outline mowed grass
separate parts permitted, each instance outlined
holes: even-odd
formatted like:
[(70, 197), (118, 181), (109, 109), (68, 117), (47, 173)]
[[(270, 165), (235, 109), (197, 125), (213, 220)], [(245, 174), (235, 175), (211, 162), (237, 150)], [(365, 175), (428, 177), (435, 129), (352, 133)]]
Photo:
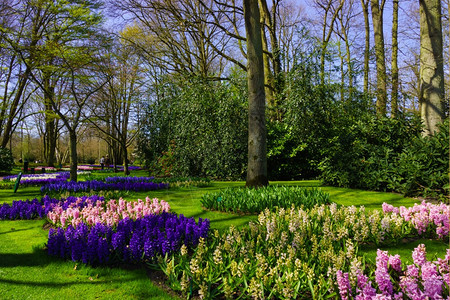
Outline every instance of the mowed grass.
[(47, 240), (47, 231), (42, 229), (45, 221), (41, 220), (26, 221), (0, 221), (0, 299), (121, 299), (175, 299), (160, 288), (154, 285), (148, 278), (145, 267), (131, 266), (127, 268), (101, 267), (93, 267), (70, 261), (48, 256), (44, 247)]
[[(43, 229), (44, 220), (33, 220), (29, 221), (0, 221), (0, 299), (146, 299), (174, 299), (173, 295), (169, 294), (152, 282), (149, 278), (147, 269), (142, 266), (118, 267), (93, 267), (70, 261), (66, 261), (47, 255), (45, 249), (48, 231)], [(232, 225), (239, 227), (245, 226), (250, 221), (258, 219), (256, 215), (239, 215), (205, 210), (201, 206), (201, 198), (204, 193), (217, 191), (229, 187), (244, 187), (246, 182), (212, 182), (211, 186), (202, 188), (193, 187), (168, 189), (130, 194), (124, 198), (129, 201), (155, 197), (168, 201), (174, 212), (190, 217), (210, 219), (212, 228), (223, 230)], [(342, 205), (364, 205), (368, 210), (379, 209), (384, 201), (397, 206), (411, 206), (420, 201), (397, 194), (365, 191), (321, 186), (319, 181), (294, 181), (292, 182), (271, 182), (271, 184), (315, 187), (329, 193), (332, 201)], [(383, 248), (392, 254), (399, 253), (406, 262), (411, 260), (411, 251), (420, 243), (426, 243), (429, 259), (443, 256), (448, 245), (440, 241), (419, 240)], [(37, 187), (20, 188), (16, 194), (10, 190), (0, 190), (0, 205), (4, 202), (10, 203), (14, 200), (40, 198), (40, 193)], [(375, 261), (377, 246), (364, 246), (359, 250), (366, 255), (368, 261)]]

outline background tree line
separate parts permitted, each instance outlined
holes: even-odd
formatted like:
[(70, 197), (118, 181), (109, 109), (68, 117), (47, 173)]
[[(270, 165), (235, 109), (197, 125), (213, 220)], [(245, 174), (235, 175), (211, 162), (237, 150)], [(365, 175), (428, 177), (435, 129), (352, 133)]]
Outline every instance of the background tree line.
[[(449, 38), (448, 1), (424, 0), (396, 1), (376, 0), (242, 1), (196, 0), (135, 1), (129, 0), (102, 4), (95, 1), (23, 1), (3, 0), (1, 5), (2, 105), (0, 112), (0, 130), (3, 148), (24, 123), (37, 123), (45, 146), (44, 160), (50, 165), (55, 163), (62, 133), (69, 137), (73, 170), (76, 166), (77, 140), (84, 129), (96, 132), (108, 145), (108, 151), (114, 162), (128, 164), (128, 149), (137, 136), (142, 161), (154, 171), (183, 175), (211, 176), (218, 178), (245, 178), (252, 157), (268, 179), (310, 178), (320, 176), (328, 183), (355, 186), (352, 180), (337, 180), (346, 167), (350, 173), (364, 169), (344, 155), (378, 164), (378, 157), (389, 152), (389, 162), (396, 163), (400, 155), (421, 138), (422, 132), (429, 136), (438, 131), (447, 113), (449, 78), (443, 71), (449, 69)], [(256, 93), (262, 88), (251, 89), (255, 77), (261, 77), (264, 93)], [(385, 36), (387, 23), (392, 23), (388, 42)], [(248, 62), (256, 57), (263, 58), (257, 65)], [(259, 96), (259, 109), (251, 106)], [(387, 184), (382, 184), (378, 189), (390, 189)], [(351, 155), (352, 151), (363, 151), (358, 155)], [(387, 148), (380, 151), (375, 145)], [(251, 150), (248, 145), (259, 146)], [(267, 151), (267, 168), (264, 161)], [(266, 183), (263, 178), (257, 185)]]

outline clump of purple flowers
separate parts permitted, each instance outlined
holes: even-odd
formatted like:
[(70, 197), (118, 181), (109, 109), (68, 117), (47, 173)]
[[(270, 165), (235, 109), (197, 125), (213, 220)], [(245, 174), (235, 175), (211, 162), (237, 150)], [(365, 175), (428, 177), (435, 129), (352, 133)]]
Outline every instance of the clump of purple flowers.
[(23, 200), (13, 201), (11, 205), (6, 203), (0, 206), (0, 220), (5, 220), (28, 219), (43, 218), (46, 214), (41, 200), (34, 199), (32, 200)]
[(63, 182), (52, 184), (48, 184), (41, 187), (41, 193), (44, 194), (67, 192), (65, 191), (76, 193), (81, 192), (85, 192), (107, 190), (123, 190), (139, 192), (140, 191), (147, 191), (168, 188), (168, 184), (163, 183), (145, 182), (127, 182), (107, 183), (100, 181), (94, 180), (89, 181), (71, 182)]
[(382, 203), (383, 213), (386, 214), (396, 214), (401, 216), (406, 222), (410, 222), (420, 235), (427, 233), (431, 235), (434, 233), (441, 239), (449, 235), (450, 225), (449, 219), (450, 217), (450, 206), (442, 203), (436, 205), (423, 201), (420, 205), (416, 204), (412, 207), (407, 208), (403, 206), (398, 208), (386, 203)]
[(436, 299), (449, 299), (450, 273), (450, 249), (448, 249), (444, 259), (438, 258), (438, 260), (433, 262), (427, 260), (425, 247), (422, 243), (413, 251), (412, 256), (414, 263), (402, 270), (399, 255), (392, 256), (386, 251), (377, 250), (377, 254), (375, 274), (375, 282), (374, 287), (366, 274), (365, 276), (361, 270), (357, 270), (357, 282), (356, 286), (352, 288), (349, 278), (349, 274), (339, 270), (336, 275), (340, 295), (342, 299), (347, 299), (351, 298), (358, 299), (411, 299), (415, 300)]
[(136, 220), (126, 219), (121, 220), (115, 227), (99, 223), (91, 227), (83, 223), (75, 227), (69, 225), (67, 229), (60, 228), (56, 229), (50, 229), (48, 241), (48, 254), (76, 261), (81, 261), (87, 264), (101, 264), (113, 262), (120, 262), (133, 263), (153, 261), (157, 255), (169, 254), (180, 249), (183, 244), (189, 247), (194, 247), (198, 244), (200, 237), (206, 238), (209, 230), (209, 220), (200, 218), (197, 224), (193, 218), (187, 218), (182, 215), (178, 216), (176, 214), (164, 212), (158, 215), (149, 215)]
[[(82, 208), (89, 203), (94, 203), (98, 201), (104, 201), (104, 198), (99, 196), (94, 195), (90, 196), (77, 197), (71, 196), (64, 198), (58, 199), (45, 196), (39, 200), (37, 198), (30, 200), (17, 200), (12, 202), (12, 204), (5, 203), (0, 206), (0, 220), (32, 219), (47, 217), (48, 212), (52, 210), (57, 205), (62, 205), (63, 209), (67, 209), (72, 203), (81, 203), (79, 207)], [(82, 202), (78, 200), (82, 198)]]

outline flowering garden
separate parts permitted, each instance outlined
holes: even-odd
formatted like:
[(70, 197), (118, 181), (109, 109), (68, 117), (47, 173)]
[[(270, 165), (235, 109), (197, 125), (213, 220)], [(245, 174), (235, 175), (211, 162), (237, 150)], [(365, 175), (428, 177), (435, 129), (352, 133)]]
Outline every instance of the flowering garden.
[[(187, 184), (162, 182), (152, 177), (138, 176), (124, 177), (85, 175), (85, 180), (76, 184), (68, 182), (64, 174), (50, 174), (23, 179), (17, 195), (6, 189), (0, 191), (5, 202), (0, 205), (0, 288), (7, 298), (77, 298), (155, 298), (248, 299), (322, 299), (329, 298), (352, 299), (449, 299), (450, 272), (449, 225), (450, 205), (404, 198), (399, 195), (320, 187), (317, 182), (272, 183), (268, 188), (257, 190), (237, 189), (244, 183), (210, 182), (206, 180), (186, 180)], [(131, 191), (125, 199), (100, 196), (101, 191), (122, 189)], [(3, 182), (12, 182), (15, 178), (9, 177)]]

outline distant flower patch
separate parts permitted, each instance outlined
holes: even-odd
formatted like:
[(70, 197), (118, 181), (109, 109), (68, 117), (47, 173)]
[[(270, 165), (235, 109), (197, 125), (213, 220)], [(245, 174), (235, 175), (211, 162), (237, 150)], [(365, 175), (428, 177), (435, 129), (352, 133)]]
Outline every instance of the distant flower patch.
[(137, 192), (142, 191), (158, 190), (159, 189), (168, 188), (168, 184), (163, 183), (143, 182), (128, 182), (106, 183), (101, 181), (93, 180), (91, 181), (71, 182), (63, 182), (52, 184), (48, 184), (41, 187), (41, 193), (44, 194), (56, 193), (69, 192), (75, 193), (82, 192), (113, 190), (120, 190), (133, 191)]
[[(60, 172), (51, 173), (33, 174), (25, 174), (21, 176), (20, 185), (23, 186), (42, 186), (46, 184), (56, 184), (62, 182), (66, 182), (70, 177), (70, 172), (64, 171)], [(3, 179), (4, 182), (8, 182), (13, 183), (17, 180), (18, 175), (13, 175), (9, 176), (5, 176)], [(82, 171), (77, 171), (78, 175), (83, 175), (90, 174), (90, 172)]]
[(95, 169), (91, 166), (87, 165), (78, 165), (77, 168), (78, 170), (87, 171), (91, 171)]
[[(138, 166), (136, 166), (130, 165), (132, 166), (128, 166), (129, 171), (143, 170), (142, 169), (142, 167)], [(89, 167), (91, 167), (95, 170), (101, 170), (101, 165), (89, 165)], [(103, 171), (110, 169), (114, 169), (114, 165), (105, 165)], [(124, 166), (120, 165), (116, 165), (116, 169), (119, 171), (123, 171), (124, 170)]]
[(144, 177), (124, 176), (116, 176), (114, 177), (107, 177), (103, 180), (107, 183), (135, 183), (150, 182), (154, 182), (155, 178), (153, 177)]

